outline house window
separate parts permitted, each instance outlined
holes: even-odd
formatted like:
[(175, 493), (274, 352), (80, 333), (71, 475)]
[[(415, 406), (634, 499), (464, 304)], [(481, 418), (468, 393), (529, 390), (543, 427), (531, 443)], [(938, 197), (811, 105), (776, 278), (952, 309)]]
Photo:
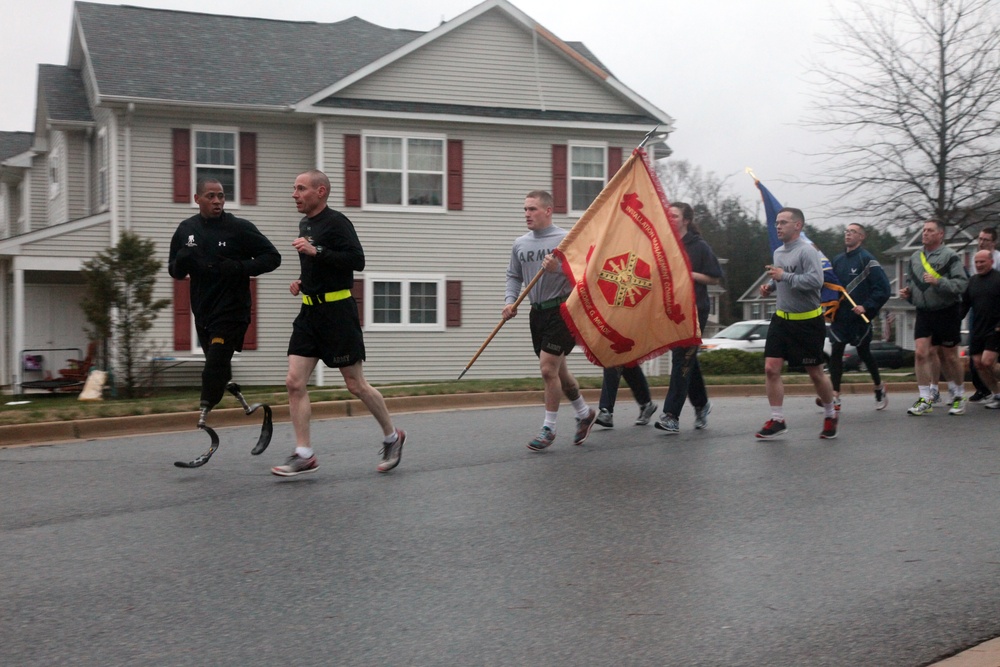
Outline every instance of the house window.
[(49, 155), (48, 163), (49, 167), (49, 195), (50, 199), (58, 196), (60, 191), (61, 155), (59, 149), (53, 149)]
[(226, 197), (227, 207), (235, 207), (240, 200), (238, 170), (239, 161), (238, 148), (238, 133), (235, 129), (197, 128), (192, 131), (194, 163), (192, 173), (192, 192), (194, 192), (198, 181), (203, 178), (215, 178), (222, 184)]
[(9, 207), (9, 197), (7, 192), (8, 188), (7, 184), (3, 183), (0, 183), (0, 238), (5, 238), (11, 234), (9, 234), (8, 223), (9, 215), (8, 211)]
[(98, 131), (97, 138), (97, 195), (98, 207), (102, 210), (106, 209), (109, 203), (109, 182), (108, 178), (109, 160), (107, 136), (107, 132), (106, 128), (102, 128)]
[(365, 279), (365, 293), (368, 297), (364, 299), (366, 330), (445, 330), (445, 276), (439, 275), (366, 274)]
[(758, 303), (752, 303), (751, 306), (751, 315), (750, 319), (761, 319), (761, 305)]
[(445, 139), (435, 137), (411, 137), (364, 135), (364, 171), (365, 204), (371, 206), (443, 208), (445, 199)]
[(569, 154), (570, 164), (569, 174), (570, 184), (570, 196), (571, 210), (575, 212), (582, 212), (586, 210), (602, 190), (606, 182), (607, 167), (606, 162), (606, 150), (604, 146), (582, 145), (571, 145)]

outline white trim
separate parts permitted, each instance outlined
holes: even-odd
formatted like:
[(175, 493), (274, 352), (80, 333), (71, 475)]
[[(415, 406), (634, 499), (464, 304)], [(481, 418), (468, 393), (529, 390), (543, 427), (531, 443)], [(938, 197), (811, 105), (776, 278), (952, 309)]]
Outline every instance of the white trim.
[[(239, 209), (241, 195), (240, 170), (240, 130), (237, 126), (190, 125), (190, 131), (191, 169), (190, 167), (191, 190), (192, 194), (196, 192), (197, 182), (197, 173), (199, 165), (197, 161), (197, 132), (209, 133), (232, 134), (234, 138), (234, 161), (233, 170), (234, 174), (233, 187), (234, 192), (226, 193), (225, 209)], [(207, 168), (229, 169), (227, 165), (207, 165), (200, 165)], [(190, 204), (191, 208), (199, 208), (192, 197)]]
[(80, 258), (63, 258), (40, 256), (22, 256), (13, 256), (13, 267), (15, 271), (46, 271), (77, 272), (81, 270), (84, 260)]
[(62, 175), (61, 162), (62, 152), (59, 147), (55, 147), (49, 153), (47, 157), (48, 197), (50, 201), (57, 198), (61, 192)]
[[(441, 134), (390, 132), (363, 130), (361, 136), (361, 190), (363, 210), (393, 212), (407, 211), (414, 212), (445, 212), (447, 207), (448, 153), (447, 135)], [(368, 182), (367, 141), (371, 138), (380, 138), (399, 139), (402, 147), (400, 172), (401, 178), (401, 204), (369, 203), (367, 189)], [(441, 203), (437, 205), (408, 204), (409, 180), (410, 174), (436, 174), (437, 172), (410, 171), (407, 165), (408, 157), (408, 144), (409, 140), (420, 140), (439, 141), (441, 145)], [(395, 170), (372, 170), (375, 171), (392, 172)]]
[(316, 161), (316, 169), (325, 173), (325, 123), (323, 119), (317, 119), (315, 123), (315, 139)]
[(576, 130), (622, 131), (638, 132), (644, 135), (653, 129), (648, 123), (618, 123), (608, 122), (502, 118), (491, 116), (473, 116), (454, 113), (443, 114), (355, 109), (313, 107), (302, 111), (307, 113), (321, 115), (413, 121), (424, 121), (446, 123), (459, 123), (481, 125), (494, 125), (528, 127), (557, 128)]
[[(364, 331), (369, 332), (430, 331), (444, 331), (446, 327), (447, 308), (446, 297), (446, 274), (394, 273), (374, 272), (364, 274)], [(437, 287), (437, 321), (432, 324), (413, 324), (409, 322), (409, 310), (410, 284), (415, 282), (422, 283), (435, 283)], [(396, 282), (401, 284), (401, 323), (374, 323), (375, 282)]]

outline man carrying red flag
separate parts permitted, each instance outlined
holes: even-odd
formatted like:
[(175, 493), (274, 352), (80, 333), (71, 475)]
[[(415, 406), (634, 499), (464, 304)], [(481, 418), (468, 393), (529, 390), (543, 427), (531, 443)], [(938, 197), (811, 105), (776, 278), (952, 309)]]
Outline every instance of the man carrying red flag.
[(573, 445), (582, 445), (589, 435), (597, 416), (581, 395), (578, 382), (568, 368), (566, 358), (576, 343), (560, 312), (560, 307), (573, 289), (562, 269), (562, 265), (552, 254), (568, 232), (552, 224), (553, 201), (551, 193), (537, 190), (527, 193), (524, 204), (526, 225), (529, 231), (514, 242), (506, 275), (505, 305), (501, 316), (505, 321), (517, 316), (515, 305), (523, 285), (530, 282), (541, 270), (545, 270), (529, 292), (531, 307), (529, 320), (534, 350), (539, 359), (539, 365), (544, 384), (545, 418), (539, 433), (527, 446), (533, 451), (542, 451), (554, 442), (556, 435), (556, 421), (561, 394), (565, 394), (575, 410), (577, 425)]
[(821, 256), (813, 245), (800, 238), (804, 224), (804, 215), (800, 209), (785, 207), (777, 212), (776, 222), (777, 236), (783, 244), (774, 250), (773, 264), (765, 267), (771, 280), (759, 288), (764, 298), (776, 291), (777, 309), (771, 320), (765, 345), (766, 390), (772, 416), (756, 434), (758, 439), (770, 439), (783, 435), (787, 430), (783, 410), (784, 391), (781, 375), (784, 360), (791, 365), (804, 366), (813, 383), (824, 409), (824, 423), (820, 438), (831, 439), (837, 436), (838, 421), (834, 404), (832, 383), (823, 371), (826, 330), (820, 295), (824, 280)]

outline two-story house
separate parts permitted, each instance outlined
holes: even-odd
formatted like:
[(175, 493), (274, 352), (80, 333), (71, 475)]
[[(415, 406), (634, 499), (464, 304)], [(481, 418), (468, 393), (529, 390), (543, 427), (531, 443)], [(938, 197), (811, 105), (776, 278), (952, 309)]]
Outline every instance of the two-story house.
[[(173, 309), (162, 312), (150, 334), (162, 356), (197, 357), (185, 283), (170, 280), (165, 267), (170, 237), (179, 222), (197, 212), (191, 197), (197, 177), (212, 174), (226, 185), (229, 211), (253, 221), (283, 253), (282, 267), (254, 281), (254, 321), (235, 373), (244, 384), (282, 384), (287, 340), (300, 304), (287, 289), (299, 273), (291, 243), (299, 221), (290, 194), (295, 175), (312, 167), (326, 171), (333, 182), (330, 204), (352, 219), (367, 254), (367, 267), (355, 278), (368, 352), (366, 375), (375, 382), (455, 378), (497, 322), (503, 305), (504, 275), (513, 239), (525, 231), (522, 206), (527, 191), (546, 188), (556, 196), (556, 224), (569, 228), (643, 137), (658, 127), (648, 149), (662, 158), (673, 119), (615, 78), (583, 44), (564, 42), (505, 0), (488, 0), (428, 32), (388, 29), (354, 18), (330, 24), (269, 20), (76, 2), (67, 65), (40, 65), (35, 130), (28, 141), (23, 133), (0, 134), (0, 372), (1, 384), (17, 384), (23, 376), (22, 354), (38, 349), (84, 348), (80, 266), (128, 230), (153, 240), (164, 266), (155, 296), (173, 299)], [(468, 377), (526, 377), (537, 372), (524, 317), (519, 317), (495, 339)], [(598, 374), (580, 353), (571, 362), (577, 372)], [(316, 382), (339, 381), (339, 374), (319, 369)], [(174, 380), (189, 381), (199, 369), (189, 364)]]

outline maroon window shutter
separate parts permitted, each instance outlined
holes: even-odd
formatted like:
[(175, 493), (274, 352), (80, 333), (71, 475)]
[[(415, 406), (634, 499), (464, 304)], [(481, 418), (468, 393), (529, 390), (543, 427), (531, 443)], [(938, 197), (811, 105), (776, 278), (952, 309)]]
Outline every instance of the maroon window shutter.
[(190, 130), (176, 128), (172, 130), (173, 170), (173, 202), (178, 203), (191, 203), (191, 159)]
[(251, 296), (251, 319), (247, 330), (244, 337), (243, 350), (256, 350), (258, 347), (258, 335), (257, 314), (258, 310), (257, 287), (257, 279), (252, 277), (249, 284)]
[(565, 145), (552, 145), (552, 193), (554, 202), (553, 213), (567, 213), (568, 209), (567, 204), (567, 163), (568, 147)]
[(358, 315), (361, 326), (364, 326), (364, 279), (355, 279), (351, 291), (352, 295), (357, 303)]
[(240, 146), (240, 204), (257, 205), (257, 137), (256, 133), (241, 132), (239, 136)]
[(608, 170), (607, 175), (607, 179), (609, 182), (622, 166), (622, 149), (619, 147), (609, 147), (607, 150)]
[(461, 314), (462, 298), (461, 281), (453, 280), (448, 280), (446, 283), (446, 327), (461, 327)]
[(349, 207), (358, 207), (362, 206), (361, 193), (361, 135), (344, 135), (344, 177), (345, 195), (344, 206)]
[(174, 350), (190, 352), (192, 347), (191, 332), (191, 319), (190, 280), (186, 278), (182, 280), (175, 280), (173, 287), (173, 341)]
[(463, 140), (448, 140), (447, 150), (448, 168), (448, 202), (447, 206), (448, 210), (463, 211)]

